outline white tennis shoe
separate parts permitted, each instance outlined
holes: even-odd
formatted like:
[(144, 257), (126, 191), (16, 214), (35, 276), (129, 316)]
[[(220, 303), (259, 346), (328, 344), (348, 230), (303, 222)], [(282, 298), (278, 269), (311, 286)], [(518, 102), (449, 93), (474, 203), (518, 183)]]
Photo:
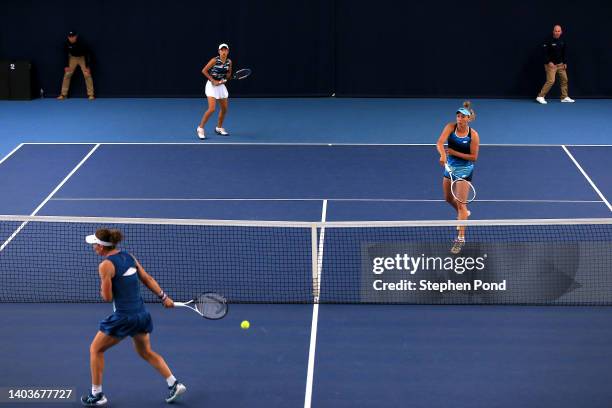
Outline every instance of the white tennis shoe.
[(538, 103), (543, 104), (547, 104), (547, 102), (544, 97), (537, 97), (536, 100)]
[(197, 133), (198, 137), (200, 140), (204, 140), (206, 138), (204, 128), (198, 127), (197, 128)]
[(230, 134), (223, 128), (216, 127), (215, 130), (215, 132), (219, 135), (226, 136)]
[(566, 97), (560, 101), (563, 103), (573, 103), (576, 101), (574, 100), (569, 97)]

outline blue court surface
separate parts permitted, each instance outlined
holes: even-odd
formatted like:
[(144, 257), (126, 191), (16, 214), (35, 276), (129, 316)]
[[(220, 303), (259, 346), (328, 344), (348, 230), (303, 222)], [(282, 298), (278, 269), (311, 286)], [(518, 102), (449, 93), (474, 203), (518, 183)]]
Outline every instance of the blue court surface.
[[(235, 304), (226, 319), (212, 323), (184, 310), (164, 310), (157, 304), (148, 305), (156, 324), (151, 343), (189, 389), (176, 407), (609, 407), (612, 402), (612, 315), (607, 307), (579, 307), (475, 306)], [(442, 172), (434, 144), (359, 145), (343, 144), (131, 144), (93, 143), (22, 143), (0, 162), (0, 214), (61, 216), (218, 219), (222, 220), (323, 221), (450, 220), (455, 214), (442, 197)], [(473, 219), (609, 218), (612, 214), (612, 179), (607, 161), (612, 154), (612, 145), (486, 145), (481, 147), (474, 178), (479, 197), (470, 207)], [(26, 304), (2, 303), (0, 347), (0, 386), (65, 386), (85, 394), (90, 384), (88, 350), (99, 321), (112, 311), (109, 304)], [(128, 339), (107, 353), (103, 385), (112, 407), (165, 407), (165, 382), (134, 353)], [(250, 330), (240, 330), (241, 320), (251, 321)], [(86, 270), (77, 273), (96, 275), (96, 270)]]

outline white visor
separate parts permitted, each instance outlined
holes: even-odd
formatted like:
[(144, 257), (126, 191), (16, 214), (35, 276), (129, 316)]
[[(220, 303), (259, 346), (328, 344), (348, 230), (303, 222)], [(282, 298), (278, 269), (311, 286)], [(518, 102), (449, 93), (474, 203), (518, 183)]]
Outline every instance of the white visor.
[(96, 237), (95, 234), (90, 235), (86, 236), (86, 242), (89, 244), (98, 244), (103, 246), (110, 247), (114, 246), (112, 243), (103, 241)]
[(229, 46), (225, 43), (221, 43), (223, 44), (220, 44), (218, 48), (219, 50), (225, 47), (226, 48), (229, 50)]

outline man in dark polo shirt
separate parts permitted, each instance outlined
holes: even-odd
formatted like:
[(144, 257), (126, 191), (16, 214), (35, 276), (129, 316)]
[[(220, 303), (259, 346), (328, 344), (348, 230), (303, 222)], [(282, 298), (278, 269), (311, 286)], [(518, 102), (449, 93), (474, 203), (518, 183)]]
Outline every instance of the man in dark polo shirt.
[(555, 25), (553, 29), (552, 37), (543, 43), (543, 52), (546, 76), (546, 82), (535, 100), (541, 104), (547, 104), (545, 97), (555, 82), (556, 76), (559, 75), (561, 94), (561, 102), (568, 103), (576, 102), (568, 96), (568, 79), (566, 71), (567, 67), (566, 48), (565, 40), (561, 38), (562, 33), (562, 29), (560, 25)]
[(61, 92), (57, 99), (65, 99), (68, 95), (71, 79), (72, 76), (77, 66), (80, 66), (84, 76), (87, 90), (88, 99), (93, 100), (94, 98), (94, 88), (90, 68), (90, 60), (91, 58), (89, 48), (84, 44), (78, 40), (78, 34), (73, 31), (69, 32), (65, 46), (68, 58), (68, 64), (64, 69), (65, 73), (64, 74)]

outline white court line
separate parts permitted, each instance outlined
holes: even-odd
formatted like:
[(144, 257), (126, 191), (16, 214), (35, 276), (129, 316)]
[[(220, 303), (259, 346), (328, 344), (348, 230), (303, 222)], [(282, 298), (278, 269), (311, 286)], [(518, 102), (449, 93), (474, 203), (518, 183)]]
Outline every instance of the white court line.
[[(380, 199), (362, 198), (341, 198), (333, 199), (311, 198), (118, 198), (103, 197), (97, 198), (57, 197), (50, 200), (55, 201), (120, 201), (155, 202), (192, 201), (196, 202), (201, 201), (205, 202), (210, 201), (237, 201), (256, 202), (277, 201), (281, 202), (285, 201), (289, 202), (298, 201), (316, 201), (353, 202), (447, 202), (443, 199), (402, 199), (384, 198)], [(477, 202), (507, 202), (530, 203), (600, 203), (604, 201), (600, 200), (542, 200), (520, 199), (478, 199)]]
[[(320, 293), (320, 288), (321, 280), (323, 255), (325, 234), (325, 227), (321, 227), (320, 232), (318, 246), (318, 280), (317, 284), (318, 288), (317, 293)], [(325, 199), (323, 201), (321, 222), (323, 223), (326, 222), (326, 217), (328, 201), (329, 200)]]
[(566, 144), (563, 146), (576, 147), (612, 147), (612, 145), (608, 144)]
[(585, 178), (607, 206), (611, 212), (612, 210), (612, 205), (608, 202), (606, 198), (601, 192), (585, 171), (578, 162), (568, 150), (565, 145), (561, 145), (563, 149)]
[[(68, 180), (85, 162), (94, 152), (100, 145), (96, 144), (89, 152), (72, 170), (55, 188), (36, 208), (29, 216), (35, 216), (42, 208), (52, 197)], [(29, 222), (30, 221), (24, 221), (11, 235), (0, 247), (0, 252), (10, 243)]]
[(19, 145), (10, 152), (3, 158), (0, 160), (0, 164), (1, 164), (9, 158), (18, 150), (24, 145), (24, 143), (20, 143)]
[[(304, 408), (311, 408), (314, 370), (316, 347), (316, 342), (318, 322), (319, 304), (318, 299), (316, 299), (313, 305), (313, 313), (312, 318), (310, 342), (308, 363), (306, 388)], [(320, 230), (317, 257), (318, 280), (317, 284), (318, 288), (317, 293), (320, 293), (321, 276), (322, 268), (325, 229), (323, 226)], [(323, 200), (321, 223), (326, 221), (327, 200)]]
[[(424, 146), (436, 146), (436, 143), (340, 143), (299, 143), (277, 142), (214, 142), (210, 143), (196, 142), (101, 142), (97, 143), (93, 142), (26, 142), (27, 145), (91, 145), (95, 144), (102, 145), (187, 145), (210, 146), (225, 146), (229, 145), (240, 146), (329, 146)], [(564, 145), (556, 144), (491, 144), (483, 143), (479, 146), (519, 147), (559, 147)], [(565, 146), (580, 147), (610, 147), (612, 145), (598, 144), (591, 145), (587, 144), (573, 144)]]

